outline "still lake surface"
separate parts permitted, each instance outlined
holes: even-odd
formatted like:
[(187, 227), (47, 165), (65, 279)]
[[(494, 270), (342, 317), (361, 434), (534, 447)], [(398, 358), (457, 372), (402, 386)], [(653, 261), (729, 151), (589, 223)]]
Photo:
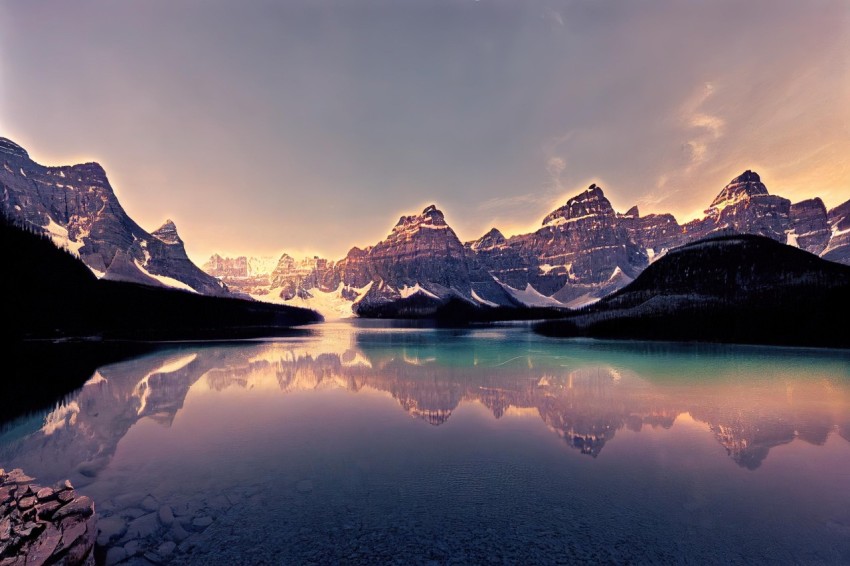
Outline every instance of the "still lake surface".
[(175, 344), (149, 355), (100, 368), (86, 385), (49, 411), (6, 424), (0, 431), (0, 468), (20, 467), (43, 484), (69, 477), (80, 492), (94, 498), (111, 559), (147, 564), (144, 555), (163, 562), (201, 564), (314, 563), (559, 563), (580, 561), (734, 563), (850, 563), (850, 352), (759, 347), (557, 340), (537, 336), (521, 325), (459, 330), (399, 327), (361, 321), (322, 324), (293, 337), (263, 341)]

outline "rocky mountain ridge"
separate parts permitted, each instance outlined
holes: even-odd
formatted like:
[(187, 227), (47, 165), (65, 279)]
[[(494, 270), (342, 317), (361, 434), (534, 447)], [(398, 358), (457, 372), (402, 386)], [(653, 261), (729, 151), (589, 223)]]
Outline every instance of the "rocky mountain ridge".
[(636, 205), (624, 213), (617, 213), (596, 183), (544, 217), (538, 231), (506, 238), (495, 226), (479, 239), (461, 244), (440, 210), (431, 204), (418, 215), (402, 216), (385, 240), (364, 249), (354, 247), (338, 262), (316, 258), (296, 260), (285, 254), (280, 259), (273, 284), (265, 298), (285, 302), (293, 300), (305, 301), (308, 306), (315, 293), (332, 294), (337, 301), (350, 301), (356, 312), (358, 304), (378, 305), (420, 295), (419, 303), (439, 303), (458, 297), (480, 306), (582, 307), (627, 285), (655, 260), (682, 245), (719, 234), (744, 234), (761, 235), (837, 262), (850, 264), (850, 201), (828, 211), (819, 197), (794, 203), (782, 197), (771, 195), (757, 173), (748, 170), (731, 180), (712, 201), (702, 217), (681, 225), (672, 214), (641, 215)]

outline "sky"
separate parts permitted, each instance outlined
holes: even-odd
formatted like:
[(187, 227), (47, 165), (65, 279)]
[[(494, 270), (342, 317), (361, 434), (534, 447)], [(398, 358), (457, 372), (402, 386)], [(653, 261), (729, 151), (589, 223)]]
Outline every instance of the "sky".
[(148, 231), (173, 218), (192, 258), (201, 264), (214, 252), (229, 255), (317, 254), (334, 259), (384, 238), (399, 218), (435, 202), (463, 241), (476, 239), (495, 225), (508, 235), (535, 230), (547, 213), (595, 181), (619, 212), (638, 203), (642, 213), (673, 212), (681, 223), (697, 216), (730, 179), (748, 168), (759, 172), (769, 191), (797, 201), (819, 195), (830, 208), (850, 198), (850, 3), (845, 0), (577, 0), (573, 1), (403, 0), (239, 0), (3, 0), (0, 4), (0, 135), (18, 142), (36, 161), (50, 166), (96, 160), (103, 165), (125, 210)]

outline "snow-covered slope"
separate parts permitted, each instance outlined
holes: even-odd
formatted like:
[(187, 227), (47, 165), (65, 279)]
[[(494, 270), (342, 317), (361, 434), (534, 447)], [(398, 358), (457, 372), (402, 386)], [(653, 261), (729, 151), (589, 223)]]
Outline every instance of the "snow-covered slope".
[(529, 282), (523, 290), (515, 289), (505, 284), (500, 283), (505, 290), (517, 301), (523, 305), (530, 307), (556, 307), (563, 308), (564, 304), (553, 298), (542, 294), (535, 289)]

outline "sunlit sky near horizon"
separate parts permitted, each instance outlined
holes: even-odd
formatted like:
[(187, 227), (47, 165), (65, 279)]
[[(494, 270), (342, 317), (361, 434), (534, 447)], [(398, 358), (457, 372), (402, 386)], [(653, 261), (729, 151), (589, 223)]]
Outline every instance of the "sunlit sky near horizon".
[(368, 246), (383, 238), (399, 218), (436, 202), (462, 240), (476, 239), (494, 225), (507, 234), (531, 231), (549, 211), (596, 181), (620, 212), (637, 203), (643, 212), (673, 212), (681, 222), (697, 216), (729, 180), (748, 168), (759, 172), (771, 192), (795, 201), (820, 195), (829, 208), (850, 199), (850, 6), (846, 0), (726, 0), (431, 1), (225, 1), (3, 0), (0, 7), (0, 134), (24, 146), (36, 161), (49, 165), (100, 161), (128, 214), (150, 231), (172, 217), (193, 259), (202, 264), (213, 252), (231, 255), (319, 254), (336, 260), (353, 245)]

